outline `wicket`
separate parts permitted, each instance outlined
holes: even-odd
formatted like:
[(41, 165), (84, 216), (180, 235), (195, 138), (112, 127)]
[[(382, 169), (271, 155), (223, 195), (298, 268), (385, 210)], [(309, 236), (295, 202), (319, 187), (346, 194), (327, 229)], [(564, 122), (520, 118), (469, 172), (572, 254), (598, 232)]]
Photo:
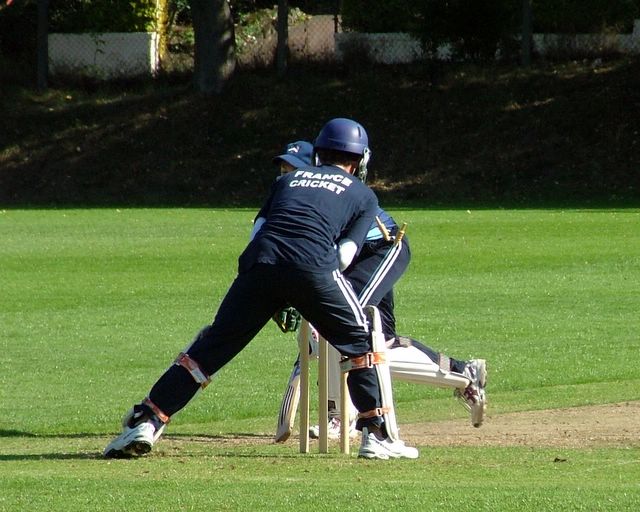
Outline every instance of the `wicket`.
[[(311, 326), (303, 318), (298, 335), (300, 363), (300, 453), (309, 453), (310, 440), (309, 435), (309, 411), (310, 407), (309, 386), (309, 341), (311, 333)], [(318, 414), (319, 436), (319, 453), (328, 453), (328, 355), (329, 349), (327, 341), (320, 336), (318, 342)], [(347, 373), (340, 373), (340, 448), (342, 453), (349, 454), (350, 450), (349, 423), (350, 402), (347, 384)], [(407, 223), (403, 224), (393, 238), (379, 217), (374, 218), (386, 242), (393, 242), (388, 252), (394, 251), (405, 235)], [(382, 330), (378, 327), (381, 336)]]
[[(309, 427), (310, 398), (309, 385), (309, 368), (310, 364), (309, 350), (310, 324), (304, 319), (301, 324), (298, 338), (300, 354), (300, 453), (309, 453), (310, 448)], [(320, 336), (319, 340), (318, 369), (318, 414), (319, 436), (319, 453), (328, 453), (328, 353), (329, 349), (328, 342)], [(340, 410), (341, 418), (340, 448), (342, 453), (349, 454), (350, 450), (349, 427), (349, 397), (347, 385), (347, 373), (342, 373), (340, 387), (341, 397)]]

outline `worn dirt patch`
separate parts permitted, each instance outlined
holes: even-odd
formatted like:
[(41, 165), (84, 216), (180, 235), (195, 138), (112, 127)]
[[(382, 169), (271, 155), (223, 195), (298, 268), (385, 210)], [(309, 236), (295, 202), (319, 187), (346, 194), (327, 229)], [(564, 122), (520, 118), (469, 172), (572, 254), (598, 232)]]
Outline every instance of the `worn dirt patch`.
[(403, 435), (410, 444), (432, 446), (517, 446), (578, 448), (602, 446), (640, 446), (640, 401), (613, 404), (542, 410), (493, 415), (489, 412), (482, 427), (475, 429), (469, 423), (457, 420), (429, 423), (412, 424), (403, 426)]
[[(420, 446), (519, 446), (581, 448), (590, 447), (621, 447), (640, 446), (640, 401), (613, 404), (532, 411), (493, 415), (489, 411), (483, 427), (473, 428), (468, 421), (460, 420), (407, 424), (402, 425), (402, 437), (410, 444)], [(219, 446), (262, 445), (274, 443), (272, 434), (236, 434), (221, 436), (167, 436), (164, 446), (170, 443), (179, 445), (183, 442), (198, 442), (215, 443)], [(297, 446), (299, 436), (294, 435), (286, 443)]]

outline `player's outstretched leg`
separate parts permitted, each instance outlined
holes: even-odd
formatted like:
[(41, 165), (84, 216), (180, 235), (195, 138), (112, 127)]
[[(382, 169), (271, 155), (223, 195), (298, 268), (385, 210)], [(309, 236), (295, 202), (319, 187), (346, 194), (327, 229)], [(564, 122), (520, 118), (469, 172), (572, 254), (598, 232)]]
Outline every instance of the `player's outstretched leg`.
[[(199, 362), (186, 352), (181, 352), (171, 365), (154, 385), (150, 391), (149, 395), (142, 403), (135, 406), (123, 419), (123, 432), (107, 446), (103, 453), (105, 457), (112, 458), (133, 457), (143, 455), (151, 451), (154, 444), (160, 437), (171, 416), (184, 407), (198, 391), (205, 388), (211, 380), (209, 374), (203, 370)], [(210, 330), (210, 326), (200, 331), (195, 340), (188, 349), (193, 350), (197, 348), (199, 343), (204, 344), (208, 343), (206, 337)]]
[(454, 396), (458, 397), (470, 412), (472, 425), (479, 428), (482, 425), (487, 406), (487, 401), (485, 389), (487, 380), (486, 360), (482, 359), (473, 359), (468, 361), (464, 368), (463, 375), (469, 379), (470, 383), (466, 388), (454, 390)]

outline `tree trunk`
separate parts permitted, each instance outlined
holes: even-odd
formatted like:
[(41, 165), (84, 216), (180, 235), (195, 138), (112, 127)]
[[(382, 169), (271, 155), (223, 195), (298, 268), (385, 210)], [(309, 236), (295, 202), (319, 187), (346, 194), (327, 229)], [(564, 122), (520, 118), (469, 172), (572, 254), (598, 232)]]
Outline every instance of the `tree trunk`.
[(523, 67), (529, 67), (531, 63), (532, 35), (532, 5), (531, 0), (523, 0), (522, 7), (522, 28), (521, 51), (521, 62)]
[(219, 94), (235, 69), (235, 40), (233, 22), (230, 9), (227, 0), (190, 0), (193, 22), (195, 42), (194, 65), (194, 83), (196, 90), (205, 94)]
[(168, 51), (169, 11), (169, 0), (156, 0), (156, 31), (158, 34), (158, 55), (159, 65), (161, 70), (165, 68)]
[(37, 63), (36, 67), (37, 71), (36, 84), (38, 90), (42, 91), (47, 89), (48, 83), (48, 18), (49, 0), (38, 0), (37, 9)]
[(278, 73), (281, 77), (286, 73), (288, 65), (288, 17), (289, 7), (288, 0), (278, 0), (277, 21), (277, 67)]

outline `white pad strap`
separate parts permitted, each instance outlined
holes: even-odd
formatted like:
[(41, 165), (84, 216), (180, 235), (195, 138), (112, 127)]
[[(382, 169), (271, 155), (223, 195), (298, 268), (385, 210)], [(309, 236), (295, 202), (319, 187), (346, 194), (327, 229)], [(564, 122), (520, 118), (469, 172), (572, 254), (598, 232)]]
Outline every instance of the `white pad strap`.
[(438, 365), (441, 371), (446, 372), (450, 371), (450, 357), (447, 356), (439, 352), (438, 357)]

